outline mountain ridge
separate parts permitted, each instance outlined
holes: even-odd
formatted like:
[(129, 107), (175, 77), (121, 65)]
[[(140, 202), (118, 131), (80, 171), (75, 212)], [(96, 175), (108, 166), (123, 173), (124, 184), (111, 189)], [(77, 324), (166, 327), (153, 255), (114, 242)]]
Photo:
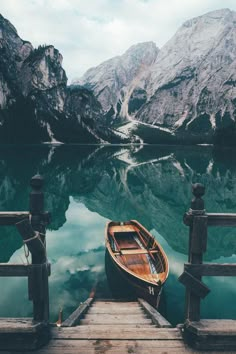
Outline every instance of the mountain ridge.
[(236, 145), (236, 125), (235, 121), (236, 105), (236, 12), (223, 8), (186, 21), (169, 41), (160, 49), (152, 42), (139, 43), (132, 46), (122, 55), (109, 59), (98, 66), (88, 70), (81, 79), (68, 86), (66, 74), (62, 66), (62, 54), (52, 45), (44, 45), (34, 49), (31, 43), (20, 38), (14, 26), (0, 15), (0, 139), (2, 143), (40, 143), (44, 142), (59, 143), (118, 143), (197, 144)]
[[(137, 123), (146, 124), (145, 132), (139, 124), (138, 132), (146, 142), (163, 142), (198, 143), (235, 144), (236, 131), (235, 126), (236, 93), (234, 88), (236, 61), (236, 12), (226, 9), (213, 11), (187, 21), (182, 25), (171, 39), (159, 50), (154, 62), (140, 73), (142, 79), (137, 81), (137, 85), (129, 85), (123, 89), (130, 95), (122, 102), (126, 104), (126, 109), (121, 110), (122, 116), (135, 124), (135, 128), (131, 130), (131, 134), (137, 133)], [(96, 81), (96, 67), (93, 71), (94, 77), (94, 94), (101, 103), (98, 93), (100, 85), (105, 86), (104, 82)], [(109, 81), (114, 80), (112, 76), (108, 78), (110, 86), (115, 83)], [(170, 135), (161, 135), (164, 130)], [(86, 73), (83, 79), (86, 84)], [(146, 132), (149, 125), (150, 132)], [(114, 114), (113, 119), (118, 117)], [(152, 126), (158, 129), (153, 130)]]

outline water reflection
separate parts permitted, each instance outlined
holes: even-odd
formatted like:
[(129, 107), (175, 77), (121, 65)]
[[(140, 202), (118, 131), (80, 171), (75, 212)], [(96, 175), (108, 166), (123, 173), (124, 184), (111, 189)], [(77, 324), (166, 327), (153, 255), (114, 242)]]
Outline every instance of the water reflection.
[[(47, 245), (49, 257), (52, 263), (52, 275), (50, 279), (51, 304), (52, 318), (56, 317), (61, 306), (67, 314), (81, 301), (85, 300), (92, 288), (96, 285), (98, 294), (103, 297), (109, 296), (104, 267), (104, 227), (107, 220), (120, 220), (137, 219), (156, 235), (167, 253), (170, 261), (170, 276), (165, 287), (162, 308), (173, 323), (180, 322), (183, 316), (184, 288), (176, 281), (183, 269), (183, 264), (186, 260), (188, 237), (188, 230), (182, 223), (183, 213), (189, 208), (191, 197), (191, 182), (203, 182), (206, 187), (205, 199), (207, 212), (236, 212), (236, 197), (235, 176), (236, 172), (235, 155), (226, 150), (222, 152), (203, 147), (187, 147), (183, 148), (150, 146), (136, 151), (127, 147), (65, 146), (57, 147), (43, 146), (21, 147), (1, 147), (0, 152), (1, 163), (0, 202), (1, 210), (28, 210), (29, 179), (36, 173), (41, 173), (45, 178), (46, 208), (52, 212), (52, 223), (47, 234)], [(2, 291), (0, 298), (0, 315), (29, 315), (31, 311), (27, 298), (27, 292), (21, 279), (1, 279)], [(235, 229), (211, 229), (209, 233), (208, 248), (205, 260), (231, 262), (236, 252)], [(224, 287), (227, 291), (224, 300), (230, 305), (219, 312), (216, 304), (220, 297), (218, 287), (222, 288), (222, 280), (210, 278), (206, 280), (214, 290), (203, 303), (203, 315), (210, 316), (236, 317), (236, 313), (231, 313), (232, 298), (236, 295), (236, 288), (231, 278), (224, 280)], [(0, 245), (0, 262), (13, 261), (22, 263), (24, 259), (21, 240), (14, 228), (1, 228)], [(11, 306), (12, 300), (17, 292), (17, 305)]]

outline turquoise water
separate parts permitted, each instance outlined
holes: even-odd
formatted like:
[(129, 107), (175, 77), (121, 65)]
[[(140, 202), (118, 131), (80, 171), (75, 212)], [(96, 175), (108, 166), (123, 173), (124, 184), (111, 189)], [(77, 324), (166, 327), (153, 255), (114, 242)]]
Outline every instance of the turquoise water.
[[(62, 146), (56, 147), (44, 146), (0, 147), (0, 207), (1, 211), (8, 210), (28, 210), (29, 180), (34, 174), (39, 173), (45, 177), (45, 209), (52, 212), (52, 221), (47, 231), (47, 247), (48, 257), (52, 265), (52, 274), (50, 278), (50, 304), (51, 320), (55, 321), (61, 307), (66, 318), (78, 305), (88, 297), (92, 289), (96, 289), (97, 297), (111, 297), (106, 278), (104, 260), (104, 230), (107, 220), (122, 220), (137, 219), (159, 240), (169, 259), (170, 265), (170, 274), (163, 291), (161, 309), (164, 315), (174, 324), (182, 322), (184, 314), (185, 289), (178, 281), (178, 276), (183, 272), (183, 264), (187, 261), (188, 239), (188, 229), (182, 222), (183, 214), (189, 208), (191, 200), (191, 182), (202, 182), (206, 187), (205, 204), (208, 212), (236, 212), (236, 153), (229, 150), (217, 151), (210, 147), (169, 147), (147, 146), (141, 149), (115, 146)], [(235, 279), (228, 277), (203, 278), (212, 291), (202, 302), (202, 318), (236, 318), (236, 309), (234, 305), (236, 294)], [(31, 316), (32, 305), (27, 298), (27, 280), (22, 278), (1, 278), (0, 307), (0, 316)], [(236, 228), (210, 228), (208, 240), (208, 250), (204, 257), (204, 261), (225, 263), (236, 262)], [(0, 262), (26, 263), (21, 239), (14, 227), (1, 227), (0, 240)]]

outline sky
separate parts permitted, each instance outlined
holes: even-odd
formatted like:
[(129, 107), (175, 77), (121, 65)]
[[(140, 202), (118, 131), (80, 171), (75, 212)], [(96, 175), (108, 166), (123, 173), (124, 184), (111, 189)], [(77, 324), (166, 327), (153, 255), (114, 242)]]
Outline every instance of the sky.
[(36, 47), (41, 44), (52, 44), (63, 54), (63, 65), (70, 82), (82, 76), (87, 69), (91, 68), (112, 57), (123, 54), (131, 45), (147, 41), (153, 41), (160, 48), (172, 37), (180, 26), (187, 20), (217, 9), (226, 8), (236, 11), (236, 0), (231, 0), (103, 0), (0, 0), (0, 13), (15, 26), (21, 39), (28, 40)]

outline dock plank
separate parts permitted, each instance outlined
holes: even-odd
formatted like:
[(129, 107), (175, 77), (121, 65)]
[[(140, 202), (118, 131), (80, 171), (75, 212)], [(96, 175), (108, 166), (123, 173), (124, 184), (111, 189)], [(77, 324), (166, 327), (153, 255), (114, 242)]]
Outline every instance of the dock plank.
[[(54, 340), (46, 347), (36, 353), (44, 353), (51, 352), (51, 348), (58, 350), (59, 349), (65, 350), (76, 349), (76, 351), (81, 350), (89, 350), (94, 350), (94, 353), (97, 353), (100, 349), (99, 353), (105, 353), (109, 352), (113, 353), (115, 350), (119, 350), (121, 353), (126, 352), (125, 349), (132, 353), (131, 348), (133, 348), (133, 353), (137, 353), (137, 349), (142, 350), (149, 350), (149, 354), (150, 354), (150, 349), (158, 349), (162, 348), (162, 353), (164, 348), (173, 348), (186, 349), (185, 344), (180, 340), (173, 341), (159, 340), (157, 346), (157, 341), (153, 340), (99, 340), (73, 340), (69, 341), (65, 340)], [(103, 352), (101, 351), (103, 348)]]
[(154, 327), (146, 328), (128, 327), (126, 328), (118, 326), (110, 327), (112, 326), (100, 326), (99, 329), (97, 325), (89, 326), (78, 326), (73, 328), (53, 329), (51, 334), (53, 339), (113, 339), (132, 340), (136, 339), (167, 340), (182, 340), (182, 335), (178, 329), (170, 330), (165, 330)]
[[(131, 325), (132, 324), (136, 324), (138, 321), (136, 320), (138, 319), (126, 317), (128, 318), (122, 318), (114, 320), (115, 319), (109, 318), (103, 318), (99, 317), (96, 319), (86, 319), (86, 318), (80, 321), (81, 324), (84, 325), (95, 324), (99, 325), (108, 324), (115, 325), (116, 323), (123, 324), (127, 324)], [(145, 324), (152, 324), (152, 321), (149, 319), (142, 319), (141, 321), (140, 319), (140, 323)]]
[(98, 308), (90, 307), (90, 308), (87, 313), (87, 315), (90, 314), (123, 314), (127, 314), (127, 311), (129, 311), (129, 314), (144, 314), (143, 310), (139, 308), (132, 308), (128, 310), (127, 308), (116, 308), (110, 309), (110, 307), (105, 308), (100, 307)]
[(127, 320), (127, 319), (136, 321), (137, 322), (142, 321), (148, 319), (146, 315), (144, 313), (142, 314), (134, 314), (126, 313), (122, 314), (118, 313), (105, 313), (107, 314), (102, 314), (102, 317), (101, 314), (88, 314), (86, 315), (86, 319), (91, 320), (101, 320), (101, 318), (106, 321), (107, 320), (113, 320), (114, 325), (117, 321)]

